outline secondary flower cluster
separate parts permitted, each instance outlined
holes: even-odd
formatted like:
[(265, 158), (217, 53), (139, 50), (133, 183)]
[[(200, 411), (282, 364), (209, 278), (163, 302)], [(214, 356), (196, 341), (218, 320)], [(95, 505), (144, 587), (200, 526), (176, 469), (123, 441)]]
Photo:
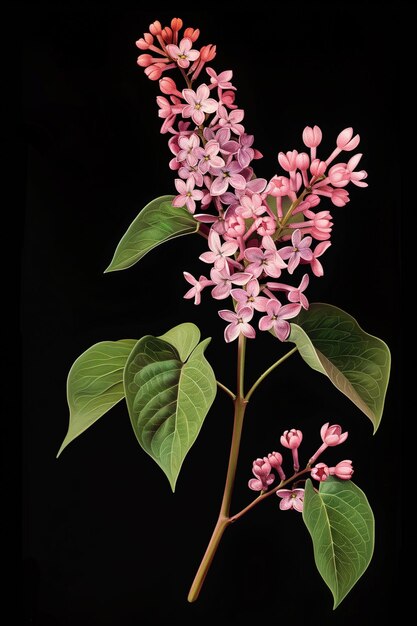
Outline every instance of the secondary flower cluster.
[(254, 491), (266, 492), (275, 480), (274, 471), (279, 475), (280, 483), (274, 492), (281, 498), (280, 505), (281, 510), (294, 509), (301, 512), (303, 508), (304, 489), (300, 488), (284, 489), (279, 488), (282, 484), (291, 482), (300, 475), (309, 472), (312, 478), (320, 482), (324, 481), (331, 475), (343, 480), (350, 480), (353, 474), (352, 460), (343, 460), (333, 467), (329, 467), (325, 464), (320, 462), (312, 466), (320, 455), (328, 448), (341, 444), (348, 438), (348, 432), (342, 432), (341, 426), (327, 423), (322, 426), (320, 433), (322, 440), (322, 444), (310, 459), (305, 469), (299, 473), (300, 468), (298, 456), (298, 450), (303, 438), (302, 431), (295, 429), (285, 430), (279, 441), (283, 447), (291, 450), (293, 463), (294, 474), (288, 481), (282, 468), (283, 460), (282, 454), (275, 451), (262, 458), (258, 458), (253, 461), (252, 472), (256, 478), (249, 479), (248, 486)]
[[(332, 164), (341, 153), (354, 151), (359, 143), (359, 135), (354, 135), (352, 128), (347, 128), (338, 135), (335, 148), (325, 160), (317, 156), (317, 149), (322, 140), (322, 132), (318, 126), (304, 128), (302, 139), (309, 152), (295, 150), (278, 153), (278, 161), (285, 174), (275, 175), (268, 181), (255, 176), (252, 162), (263, 155), (253, 147), (254, 137), (243, 127), (244, 111), (235, 104), (236, 87), (232, 84), (233, 72), (228, 70), (218, 73), (206, 64), (216, 57), (216, 46), (209, 44), (198, 49), (194, 47), (200, 33), (198, 29), (187, 28), (180, 35), (183, 25), (182, 19), (174, 18), (169, 27), (164, 27), (157, 21), (150, 25), (150, 31), (135, 43), (145, 52), (139, 56), (138, 63), (151, 80), (158, 80), (162, 95), (158, 96), (159, 115), (163, 121), (161, 132), (171, 134), (168, 144), (173, 156), (169, 167), (177, 173), (175, 184), (178, 194), (173, 201), (174, 206), (185, 206), (201, 224), (200, 232), (207, 237), (209, 250), (199, 257), (203, 262), (211, 265), (210, 278), (202, 275), (197, 279), (186, 271), (183, 276), (192, 285), (184, 297), (194, 299), (195, 304), (200, 304), (203, 288), (212, 287), (211, 296), (219, 301), (232, 296), (234, 310), (221, 310), (218, 315), (228, 323), (224, 338), (228, 343), (242, 334), (251, 339), (257, 334), (251, 322), (256, 311), (262, 313), (257, 327), (263, 331), (272, 329), (280, 340), (286, 340), (290, 332), (289, 321), (310, 305), (304, 292), (309, 284), (309, 275), (304, 273), (298, 286), (277, 281), (285, 270), (291, 276), (299, 266), (308, 266), (317, 278), (323, 275), (323, 267), (319, 259), (331, 245), (332, 216), (328, 210), (316, 210), (322, 198), (328, 197), (336, 207), (343, 207), (349, 200), (349, 194), (345, 187), (351, 182), (360, 187), (365, 187), (366, 171), (355, 171), (362, 156), (357, 153), (346, 162)], [(179, 89), (173, 79), (161, 74), (172, 69), (179, 69), (187, 88)], [(278, 292), (284, 296), (286, 303), (277, 297)], [(200, 75), (201, 83), (197, 86), (193, 85)], [(207, 76), (201, 77), (203, 68)]]

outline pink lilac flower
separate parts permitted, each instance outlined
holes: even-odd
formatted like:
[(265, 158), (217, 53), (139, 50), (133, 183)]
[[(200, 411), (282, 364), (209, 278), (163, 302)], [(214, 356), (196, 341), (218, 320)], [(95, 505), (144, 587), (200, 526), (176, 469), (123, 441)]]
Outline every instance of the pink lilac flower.
[(185, 118), (191, 117), (195, 124), (199, 126), (204, 122), (206, 113), (208, 114), (216, 112), (218, 107), (218, 103), (214, 99), (209, 97), (210, 93), (208, 86), (203, 84), (198, 87), (196, 92), (191, 89), (183, 89), (183, 96), (188, 104), (182, 109), (182, 116)]
[(238, 245), (234, 242), (226, 242), (222, 243), (219, 234), (212, 229), (211, 228), (208, 240), (208, 244), (210, 251), (202, 253), (199, 258), (204, 262), (209, 263), (214, 263), (214, 267), (218, 270), (223, 269), (226, 263), (226, 257), (232, 256), (238, 248)]
[(299, 303), (306, 311), (309, 307), (309, 303), (307, 298), (303, 293), (307, 287), (309, 283), (309, 278), (308, 274), (304, 274), (300, 284), (297, 288), (287, 284), (272, 282), (268, 282), (266, 285), (269, 290), (274, 291), (286, 291), (288, 300), (293, 303)]
[(284, 481), (285, 479), (286, 478), (282, 468), (282, 464), (283, 460), (282, 455), (278, 452), (273, 451), (273, 452), (268, 454), (268, 460), (272, 468), (276, 470), (279, 476), (281, 481)]
[(245, 289), (232, 289), (230, 293), (239, 306), (248, 306), (258, 311), (264, 312), (269, 299), (259, 295), (260, 291), (260, 286), (258, 281), (256, 278), (252, 278), (247, 283)]
[(195, 201), (201, 200), (203, 196), (203, 191), (194, 189), (195, 183), (194, 178), (190, 177), (186, 181), (179, 179), (175, 179), (175, 184), (176, 188), (179, 193), (173, 200), (173, 205), (177, 207), (181, 207), (185, 205), (190, 213), (194, 213), (196, 206)]
[(198, 162), (199, 157), (197, 155), (196, 151), (200, 144), (200, 140), (197, 134), (194, 133), (188, 136), (181, 136), (178, 140), (178, 144), (179, 150), (176, 156), (178, 161), (187, 161), (187, 164), (191, 166), (196, 166)]
[(321, 436), (323, 443), (316, 452), (310, 459), (308, 464), (313, 464), (320, 454), (326, 450), (328, 446), (332, 447), (341, 444), (345, 442), (348, 436), (348, 431), (342, 433), (342, 427), (339, 425), (329, 425), (329, 421), (323, 425), (320, 431)]
[(270, 237), (263, 237), (263, 244), (266, 249), (264, 251), (260, 248), (254, 247), (247, 248), (245, 252), (245, 257), (249, 262), (246, 270), (252, 273), (255, 278), (258, 278), (263, 272), (270, 277), (278, 278), (281, 274), (281, 270), (287, 267), (280, 254), (276, 249), (275, 244)]
[(327, 479), (330, 474), (330, 473), (329, 469), (327, 465), (323, 463), (318, 463), (311, 471), (311, 477), (318, 481), (323, 482)]
[(333, 224), (331, 215), (329, 211), (321, 211), (316, 213), (307, 209), (303, 211), (307, 221), (289, 224), (291, 228), (300, 228), (304, 234), (308, 233), (318, 240), (328, 240), (330, 237)]
[(263, 491), (268, 489), (269, 485), (273, 483), (276, 477), (271, 473), (271, 466), (267, 458), (265, 456), (263, 459), (261, 458), (256, 459), (253, 463), (252, 471), (256, 478), (254, 479), (250, 479), (248, 483), (249, 488), (255, 491)]
[(193, 178), (196, 187), (201, 187), (203, 184), (203, 176), (200, 170), (195, 166), (191, 166), (187, 163), (180, 165), (178, 162), (179, 167), (178, 172), (179, 176), (184, 179)]
[(296, 229), (293, 233), (291, 237), (292, 246), (286, 246), (280, 250), (280, 254), (283, 259), (289, 259), (288, 264), (288, 271), (291, 275), (299, 264), (301, 260), (308, 262), (313, 259), (313, 253), (310, 248), (312, 241), (312, 237), (308, 236), (303, 238), (300, 229)]
[(280, 507), (281, 510), (288, 510), (292, 509), (301, 512), (303, 511), (304, 493), (305, 489), (281, 489), (276, 491), (276, 495), (281, 498)]
[(240, 173), (242, 169), (238, 162), (231, 160), (222, 167), (214, 170), (214, 174), (216, 177), (211, 186), (211, 196), (220, 196), (226, 192), (229, 184), (236, 189), (244, 189), (246, 185), (245, 178)]
[(231, 293), (233, 283), (234, 285), (244, 285), (252, 278), (251, 274), (243, 272), (238, 272), (231, 275), (227, 264), (222, 270), (212, 269), (210, 273), (211, 278), (215, 286), (211, 293), (213, 298), (219, 300), (227, 298)]
[(194, 278), (191, 274), (187, 272), (183, 272), (183, 274), (188, 283), (194, 286), (183, 296), (185, 299), (189, 299), (194, 298), (194, 304), (199, 305), (201, 301), (201, 292), (205, 287), (213, 284), (213, 282), (202, 275), (198, 280)]
[(220, 168), (225, 165), (225, 161), (218, 155), (220, 147), (218, 143), (214, 140), (209, 140), (204, 147), (205, 148), (200, 147), (195, 150), (196, 155), (200, 161), (198, 166), (200, 170), (203, 174), (210, 173), (216, 168)]
[(297, 472), (299, 471), (298, 448), (302, 442), (303, 436), (301, 431), (297, 429), (293, 429), (289, 430), (285, 430), (283, 434), (280, 438), (280, 444), (292, 451), (294, 471)]
[(238, 161), (242, 168), (248, 167), (251, 161), (256, 158), (260, 158), (262, 156), (259, 151), (255, 150), (251, 147), (254, 141), (254, 136), (245, 133), (240, 136), (239, 141), (239, 147), (236, 154)]
[(252, 308), (245, 306), (238, 309), (236, 313), (228, 310), (222, 310), (218, 312), (219, 316), (226, 321), (230, 322), (224, 332), (225, 341), (228, 343), (236, 339), (241, 334), (249, 338), (255, 338), (256, 332), (254, 328), (248, 323), (251, 321), (254, 312)]
[(206, 70), (207, 73), (210, 77), (210, 89), (217, 87), (224, 89), (235, 90), (235, 88), (230, 81), (231, 81), (234, 73), (230, 70), (224, 71), (219, 74), (216, 73), (211, 67), (207, 67)]
[(312, 260), (310, 261), (312, 270), (316, 277), (320, 277), (324, 275), (324, 270), (322, 265), (318, 258), (331, 246), (331, 242), (325, 241), (320, 243), (315, 247)]
[(226, 108), (221, 104), (218, 109), (219, 120), (218, 124), (222, 127), (227, 126), (233, 132), (237, 135), (242, 135), (244, 132), (244, 128), (242, 124), (240, 124), (244, 117), (244, 111), (241, 109), (235, 109), (228, 112)]
[(266, 315), (259, 320), (259, 329), (263, 331), (273, 329), (276, 335), (281, 341), (285, 341), (288, 337), (291, 329), (288, 321), (287, 320), (297, 316), (301, 309), (301, 304), (289, 304), (282, 306), (280, 302), (276, 299), (270, 299), (266, 305)]
[(338, 136), (336, 142), (337, 146), (325, 162), (328, 164), (331, 162), (343, 151), (352, 151), (358, 146), (360, 142), (360, 138), (359, 134), (353, 137), (353, 128), (349, 127), (340, 132)]
[(302, 136), (304, 144), (312, 150), (310, 155), (312, 162), (316, 157), (316, 150), (317, 146), (321, 143), (322, 139), (322, 131), (316, 124), (313, 128), (307, 126), (304, 130)]
[(265, 213), (266, 208), (263, 204), (263, 200), (259, 194), (253, 194), (252, 197), (245, 195), (240, 198), (240, 205), (236, 208), (236, 213), (246, 219), (255, 219), (259, 216)]
[(200, 52), (192, 49), (192, 40), (186, 37), (184, 37), (180, 42), (178, 46), (174, 44), (169, 44), (165, 47), (170, 57), (175, 61), (176, 61), (179, 67), (184, 69), (188, 68), (191, 62), (199, 58)]
[(354, 472), (352, 465), (352, 460), (344, 460), (340, 462), (334, 467), (330, 467), (329, 470), (330, 475), (333, 475), (340, 479), (345, 480), (350, 480)]

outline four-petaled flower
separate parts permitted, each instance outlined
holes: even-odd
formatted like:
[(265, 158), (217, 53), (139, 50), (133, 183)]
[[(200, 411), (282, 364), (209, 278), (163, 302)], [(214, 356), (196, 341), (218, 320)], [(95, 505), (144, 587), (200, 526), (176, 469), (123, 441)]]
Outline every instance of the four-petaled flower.
[(238, 248), (237, 242), (226, 242), (222, 243), (219, 234), (211, 228), (208, 239), (208, 245), (210, 250), (200, 255), (200, 260), (207, 263), (214, 263), (214, 267), (218, 270), (223, 269), (226, 263), (226, 257), (232, 256)]
[(248, 306), (260, 312), (265, 312), (268, 301), (269, 302), (268, 298), (259, 295), (260, 291), (260, 286), (257, 278), (253, 278), (248, 281), (244, 289), (232, 289), (230, 293), (237, 302), (239, 306)]
[(180, 179), (176, 179), (175, 184), (176, 188), (179, 193), (173, 200), (173, 206), (180, 207), (185, 205), (190, 213), (194, 213), (196, 206), (195, 201), (201, 200), (203, 196), (203, 191), (196, 189), (194, 189), (195, 181), (193, 177), (189, 177), (186, 181)]
[(266, 305), (266, 315), (259, 320), (259, 329), (263, 331), (273, 329), (276, 335), (281, 341), (285, 341), (288, 337), (290, 333), (290, 325), (287, 320), (297, 316), (301, 309), (301, 305), (293, 303), (291, 304), (283, 305), (276, 299), (270, 299)]
[(201, 292), (205, 287), (213, 284), (213, 281), (210, 280), (203, 276), (202, 276), (197, 280), (189, 273), (184, 270), (183, 274), (188, 283), (194, 286), (187, 291), (183, 297), (186, 299), (194, 298), (194, 304), (198, 305), (201, 301)]
[(220, 146), (218, 142), (214, 140), (209, 140), (203, 148), (198, 148), (194, 151), (196, 155), (200, 161), (198, 166), (200, 170), (203, 174), (210, 172), (215, 168), (220, 168), (224, 166), (226, 161), (218, 155), (220, 148)]
[(302, 238), (302, 232), (297, 228), (293, 233), (291, 238), (292, 246), (286, 246), (280, 250), (280, 254), (283, 259), (289, 259), (288, 264), (288, 272), (292, 274), (301, 261), (310, 262), (313, 258), (313, 253), (310, 248), (312, 241), (312, 237), (309, 236)]
[(281, 510), (286, 510), (293, 509), (301, 513), (303, 509), (304, 495), (304, 489), (278, 489), (276, 495), (282, 499), (279, 505)]
[(183, 96), (188, 104), (182, 109), (182, 116), (185, 118), (191, 117), (195, 124), (199, 126), (204, 122), (206, 113), (208, 114), (216, 112), (218, 107), (218, 102), (212, 98), (210, 98), (210, 92), (208, 86), (203, 84), (198, 87), (196, 92), (191, 89), (183, 89)]
[(245, 285), (252, 277), (250, 273), (238, 272), (231, 275), (227, 263), (222, 270), (218, 270), (213, 267), (210, 273), (211, 278), (215, 286), (211, 293), (212, 297), (219, 300), (227, 298), (231, 294), (232, 284), (239, 285)]
[(222, 310), (218, 312), (219, 316), (226, 321), (230, 322), (225, 329), (224, 334), (225, 341), (228, 343), (236, 339), (241, 334), (249, 338), (254, 338), (256, 335), (256, 331), (249, 323), (253, 316), (254, 312), (252, 308), (247, 306), (239, 308), (235, 313), (229, 310)]
[(169, 55), (177, 63), (180, 68), (185, 69), (189, 67), (191, 61), (195, 61), (200, 56), (200, 52), (196, 50), (192, 49), (192, 41), (189, 37), (185, 37), (180, 41), (178, 46), (174, 44), (168, 44), (166, 48)]

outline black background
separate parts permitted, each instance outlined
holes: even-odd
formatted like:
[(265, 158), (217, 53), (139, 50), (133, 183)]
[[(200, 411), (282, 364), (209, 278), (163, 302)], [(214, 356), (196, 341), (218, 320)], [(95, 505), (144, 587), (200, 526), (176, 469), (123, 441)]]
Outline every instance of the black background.
[[(352, 189), (350, 205), (332, 211), (334, 218), (333, 245), (324, 258), (325, 276), (310, 283), (309, 301), (327, 301), (352, 313), (366, 330), (384, 339), (392, 349), (393, 369), (382, 425), (374, 438), (370, 422), (320, 374), (310, 371), (296, 355), (264, 383), (248, 408), (233, 506), (236, 512), (252, 498), (247, 486), (252, 460), (276, 448), (283, 428), (299, 427), (306, 433), (300, 456), (305, 461), (319, 443), (319, 427), (326, 421), (341, 423), (350, 433), (347, 443), (325, 456), (329, 462), (351, 457), (355, 466), (355, 481), (366, 491), (376, 515), (376, 551), (368, 571), (334, 614), (330, 594), (315, 569), (310, 539), (298, 514), (280, 512), (275, 498), (269, 499), (226, 532), (198, 602), (189, 606), (186, 595), (216, 519), (223, 486), (232, 422), (230, 400), (219, 394), (198, 439), (186, 459), (174, 496), (163, 474), (137, 444), (124, 406), (120, 404), (54, 459), (67, 428), (66, 375), (74, 359), (90, 345), (101, 340), (156, 335), (183, 321), (192, 321), (214, 340), (206, 353), (219, 379), (233, 388), (236, 346), (223, 344), (224, 322), (217, 317), (218, 304), (207, 297), (199, 308), (184, 299), (183, 269), (197, 275), (205, 269), (197, 257), (204, 249), (204, 239), (192, 237), (167, 243), (128, 271), (103, 275), (117, 242), (138, 211), (155, 196), (175, 192), (165, 136), (160, 136), (155, 100), (158, 90), (136, 65), (137, 50), (134, 43), (155, 18), (167, 24), (173, 13), (141, 10), (130, 5), (85, 3), (81, 5), (21, 5), (22, 100), (25, 143), (23, 178), (26, 183), (22, 297), (24, 451), (24, 623), (42, 626), (233, 623), (245, 618), (261, 623), (326, 624), (369, 623), (384, 616), (398, 604), (402, 542), (401, 447), (392, 445), (401, 435), (400, 214), (398, 145), (401, 132), (399, 93), (404, 51), (399, 40), (408, 16), (380, 10), (375, 16), (362, 5), (280, 5), (272, 14), (257, 3), (256, 10), (225, 11), (220, 7), (179, 13), (187, 25), (201, 28), (200, 44), (217, 43), (218, 56), (212, 64), (216, 70), (233, 69), (238, 104), (246, 110), (245, 125), (266, 157), (255, 165), (257, 174), (269, 178), (277, 169), (277, 151), (302, 148), (301, 133), (305, 125), (320, 124), (324, 134), (322, 156), (331, 150), (338, 131), (349, 125), (361, 134), (362, 166), (369, 171), (369, 189)], [(247, 378), (252, 381), (285, 350), (265, 333), (247, 345)]]

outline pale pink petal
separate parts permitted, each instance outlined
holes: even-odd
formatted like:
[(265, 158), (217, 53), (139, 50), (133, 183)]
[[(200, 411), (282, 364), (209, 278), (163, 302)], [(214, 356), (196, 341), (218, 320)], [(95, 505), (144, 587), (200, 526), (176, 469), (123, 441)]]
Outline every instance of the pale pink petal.
[(237, 318), (237, 314), (229, 310), (221, 310), (219, 311), (218, 312), (219, 316), (226, 321), (232, 322), (236, 322)]
[(299, 304), (288, 304), (283, 306), (282, 306), (279, 313), (280, 318), (285, 319), (290, 319), (297, 316), (299, 313), (301, 309), (301, 305)]
[(274, 321), (269, 315), (260, 318), (258, 326), (261, 331), (266, 331), (271, 329), (273, 325)]
[(254, 479), (250, 479), (248, 483), (249, 488), (255, 491), (262, 491), (263, 489), (263, 484), (261, 480), (253, 478)]
[(181, 53), (185, 53), (192, 49), (192, 41), (190, 38), (186, 37), (185, 37), (180, 41), (179, 48), (181, 52)]
[(281, 258), (286, 260), (287, 259), (294, 253), (294, 249), (293, 246), (285, 246), (279, 250), (279, 254)]
[(308, 262), (312, 260), (313, 256), (313, 253), (311, 249), (310, 248), (302, 249), (303, 248), (299, 249), (299, 256), (304, 260)]
[(168, 53), (171, 58), (175, 59), (181, 54), (181, 50), (180, 49), (177, 45), (172, 44), (168, 44), (166, 47), (166, 49)]
[(196, 125), (200, 125), (203, 124), (205, 117), (203, 110), (202, 109), (194, 109), (192, 114), (191, 116)]
[(290, 497), (285, 497), (280, 501), (279, 506), (281, 510), (289, 510), (293, 508), (293, 501), (294, 499)]
[(195, 61), (200, 56), (200, 52), (196, 50), (192, 49), (194, 50), (190, 50), (187, 54), (187, 57), (189, 61)]
[(216, 259), (216, 255), (214, 252), (209, 251), (202, 253), (199, 257), (199, 259), (206, 263), (214, 263)]
[(291, 330), (289, 322), (285, 320), (280, 319), (276, 319), (273, 325), (276, 336), (282, 341), (285, 341), (289, 335)]
[(297, 497), (292, 499), (292, 506), (296, 511), (301, 512), (303, 511), (303, 499), (299, 497)]
[(211, 294), (214, 299), (221, 300), (226, 298), (230, 296), (231, 287), (230, 283), (226, 282), (222, 282), (215, 286), (211, 292)]
[[(201, 84), (197, 89), (196, 93), (197, 99), (197, 101), (202, 102), (200, 101), (205, 100), (209, 99), (210, 91), (207, 85), (205, 84)], [(216, 105), (217, 107), (217, 102)]]
[(206, 113), (214, 113), (218, 108), (218, 102), (212, 98), (208, 98), (201, 102), (201, 110), (202, 110)]
[(289, 274), (293, 274), (293, 273), (298, 266), (300, 261), (300, 254), (298, 253), (293, 253), (290, 258), (288, 262), (288, 270)]
[(239, 336), (240, 332), (240, 327), (241, 325), (235, 322), (235, 323), (230, 324), (226, 327), (224, 335), (227, 343), (233, 341)]
[(256, 332), (254, 328), (248, 323), (243, 323), (241, 324), (240, 325), (242, 334), (248, 338), (255, 338), (256, 336)]
[(228, 181), (227, 177), (219, 176), (213, 182), (210, 189), (210, 192), (212, 196), (216, 196), (221, 195), (225, 193), (228, 187)]
[[(183, 89), (182, 93), (185, 100), (192, 106), (196, 104), (196, 95), (194, 91), (190, 89)], [(183, 108), (183, 114), (184, 112), (185, 108), (184, 110)]]

